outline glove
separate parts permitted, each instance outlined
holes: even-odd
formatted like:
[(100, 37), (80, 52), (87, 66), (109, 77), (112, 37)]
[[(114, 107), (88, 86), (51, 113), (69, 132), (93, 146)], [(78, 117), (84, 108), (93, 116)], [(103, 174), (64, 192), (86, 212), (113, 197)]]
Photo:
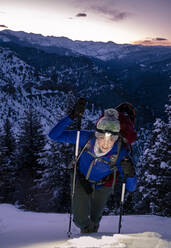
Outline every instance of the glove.
[(73, 120), (76, 118), (81, 117), (82, 117), (83, 114), (85, 109), (86, 100), (84, 98), (80, 98), (76, 103), (73, 109), (69, 115), (70, 119)]
[(132, 177), (136, 176), (135, 175), (135, 171), (134, 166), (132, 160), (128, 157), (124, 157), (126, 158), (122, 159), (120, 164), (121, 164), (123, 171), (125, 176)]

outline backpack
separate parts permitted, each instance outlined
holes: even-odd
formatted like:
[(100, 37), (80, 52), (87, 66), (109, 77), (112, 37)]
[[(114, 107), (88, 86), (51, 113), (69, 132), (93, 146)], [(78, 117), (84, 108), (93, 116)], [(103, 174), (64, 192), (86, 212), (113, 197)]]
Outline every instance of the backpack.
[(122, 113), (128, 116), (132, 122), (133, 123), (135, 124), (136, 116), (135, 107), (134, 109), (133, 105), (127, 102), (126, 102), (124, 103), (123, 103), (119, 105), (115, 108), (119, 113)]
[(124, 143), (128, 146), (131, 146), (132, 143), (136, 141), (137, 137), (137, 133), (134, 127), (135, 122), (136, 118), (136, 113), (134, 108), (132, 104), (126, 102), (119, 105), (115, 108), (118, 112), (119, 113), (119, 117), (118, 118), (120, 122), (120, 133), (123, 138)]

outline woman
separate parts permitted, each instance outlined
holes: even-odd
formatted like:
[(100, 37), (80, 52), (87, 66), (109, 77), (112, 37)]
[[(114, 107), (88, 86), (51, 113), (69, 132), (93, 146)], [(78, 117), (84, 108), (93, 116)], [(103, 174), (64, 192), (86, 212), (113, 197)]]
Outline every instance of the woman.
[[(118, 118), (118, 112), (112, 108), (105, 111), (103, 118), (98, 120), (96, 127), (96, 132), (84, 130), (80, 132), (80, 136), (79, 147), (85, 147), (79, 160), (76, 182), (75, 192), (73, 202), (73, 222), (81, 229), (81, 233), (97, 232), (98, 230), (100, 221), (102, 217), (104, 207), (112, 191), (112, 185), (111, 181), (116, 167), (122, 179), (126, 175), (126, 188), (130, 191), (134, 191), (136, 187), (136, 179), (134, 171), (134, 167), (128, 156), (126, 149), (121, 145), (120, 138), (120, 124)], [(77, 130), (67, 130), (67, 128), (73, 121), (76, 118), (83, 114), (79, 100), (74, 109), (73, 108), (72, 114), (62, 119), (49, 133), (49, 137), (55, 141), (75, 144), (76, 142)]]

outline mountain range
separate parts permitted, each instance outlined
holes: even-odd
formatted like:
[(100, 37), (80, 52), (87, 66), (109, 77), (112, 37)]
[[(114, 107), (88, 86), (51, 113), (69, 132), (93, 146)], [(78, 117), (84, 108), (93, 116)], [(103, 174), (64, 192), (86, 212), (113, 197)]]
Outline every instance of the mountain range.
[[(147, 124), (152, 123), (155, 118), (160, 117), (164, 118), (164, 106), (168, 101), (169, 87), (171, 76), (171, 47), (167, 47), (157, 46), (149, 47), (138, 45), (123, 44), (123, 45), (112, 42), (74, 41), (64, 37), (44, 36), (39, 34), (27, 33), (20, 31), (4, 30), (0, 32), (0, 78), (1, 100), (1, 109), (6, 112), (8, 104), (13, 108), (13, 112), (22, 111), (23, 104), (28, 104), (32, 100), (38, 111), (47, 119), (55, 113), (56, 103), (60, 106), (61, 112), (67, 104), (67, 96), (69, 91), (77, 97), (82, 96), (87, 98), (89, 110), (93, 104), (95, 109), (103, 109), (107, 107), (113, 107), (124, 101), (129, 101), (135, 105), (137, 113), (137, 125), (141, 127)], [(50, 109), (47, 105), (51, 105)]]

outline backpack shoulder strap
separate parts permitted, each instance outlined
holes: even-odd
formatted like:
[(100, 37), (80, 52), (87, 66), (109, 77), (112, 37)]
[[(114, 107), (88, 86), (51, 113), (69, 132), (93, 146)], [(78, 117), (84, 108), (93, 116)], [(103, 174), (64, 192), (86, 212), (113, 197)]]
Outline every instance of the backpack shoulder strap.
[(68, 167), (68, 169), (72, 169), (73, 167), (73, 165), (77, 164), (81, 156), (84, 151), (89, 149), (91, 145), (90, 143), (91, 139), (95, 136), (93, 135), (95, 134), (91, 135), (89, 139), (87, 141), (83, 148), (81, 150), (77, 157), (77, 159), (74, 158), (69, 164)]
[(122, 139), (123, 138), (119, 137), (117, 149), (117, 154), (115, 154), (111, 155), (110, 159), (110, 163), (109, 161), (110, 164), (110, 167), (113, 168), (114, 168), (120, 153), (122, 145)]
[(111, 168), (113, 168), (113, 175), (112, 190), (112, 196), (114, 193), (115, 184), (116, 178), (116, 172), (117, 170), (116, 163), (118, 159), (122, 146), (123, 142), (122, 137), (119, 137), (117, 150), (117, 154), (116, 155), (112, 155), (110, 159), (111, 161)]

